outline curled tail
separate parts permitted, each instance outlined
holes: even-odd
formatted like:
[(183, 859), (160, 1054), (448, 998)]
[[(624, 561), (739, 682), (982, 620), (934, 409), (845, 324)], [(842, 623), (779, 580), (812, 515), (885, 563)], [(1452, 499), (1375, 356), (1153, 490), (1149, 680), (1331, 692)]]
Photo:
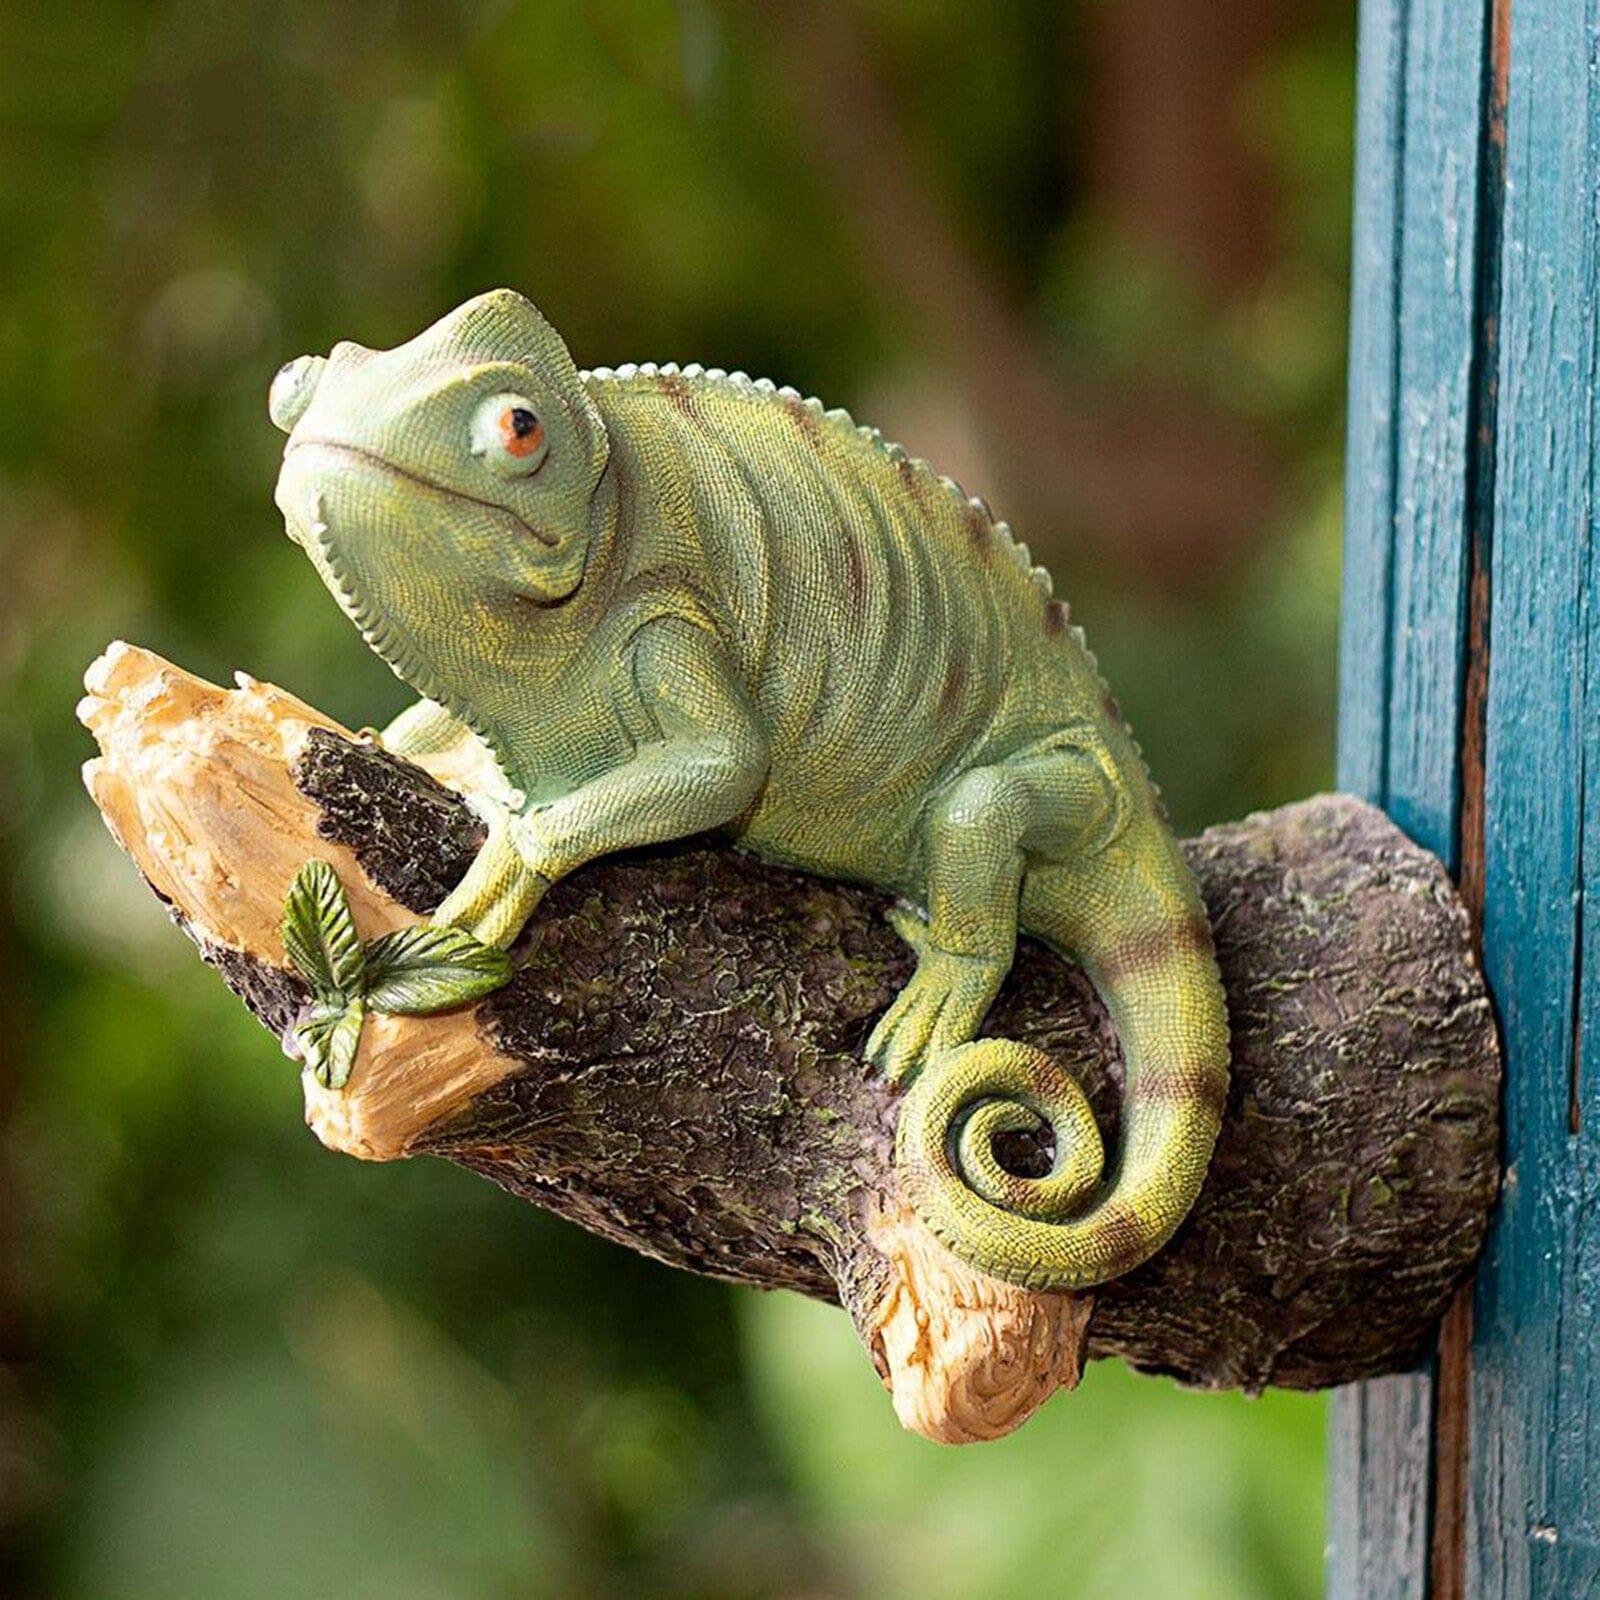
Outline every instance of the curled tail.
[[(1221, 1122), (1228, 1081), (1228, 1031), (1225, 1003), (1204, 914), (1181, 856), (1163, 831), (1137, 839), (1088, 879), (1036, 884), (1030, 926), (1076, 956), (1104, 1002), (1121, 1043), (1125, 1066), (1120, 1153), (1107, 1173), (1102, 1142), (1083, 1091), (1043, 1051), (1011, 1041), (983, 1039), (945, 1052), (928, 1062), (906, 1093), (898, 1123), (896, 1164), (909, 1201), (952, 1252), (994, 1276), (1041, 1291), (1080, 1288), (1122, 1276), (1157, 1252), (1179, 1227), (1200, 1193)], [(1050, 1171), (1040, 1178), (1019, 1177), (1004, 1168), (993, 1147), (996, 1134), (1038, 1128), (1042, 1122), (1052, 1130), (1055, 1151)]]

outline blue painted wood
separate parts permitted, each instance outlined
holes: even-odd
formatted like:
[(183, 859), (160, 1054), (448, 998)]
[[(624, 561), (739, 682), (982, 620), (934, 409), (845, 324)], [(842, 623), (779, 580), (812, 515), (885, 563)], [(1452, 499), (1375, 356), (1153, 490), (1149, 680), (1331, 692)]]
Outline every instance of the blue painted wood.
[(1345, 492), (1345, 545), (1341, 617), (1338, 755), (1340, 787), (1382, 804), (1386, 791), (1392, 573), (1399, 280), (1398, 236), (1401, 188), (1405, 0), (1366, 0), (1360, 11), (1357, 66), (1358, 91)]
[[(1394, 485), (1403, 139), (1405, 0), (1365, 0), (1360, 9), (1357, 64), (1357, 113), (1347, 428), (1343, 591), (1341, 611), (1338, 774), (1340, 787), (1383, 805), (1387, 794), (1395, 502)], [(1426, 1570), (1430, 1392), (1427, 1378), (1418, 1376), (1354, 1386), (1335, 1395), (1330, 1415), (1326, 1567), (1328, 1600), (1406, 1600), (1421, 1593)]]
[(1336, 1395), (1329, 1424), (1330, 1486), (1327, 1523), (1327, 1593), (1330, 1600), (1405, 1600), (1424, 1594), (1428, 1570), (1432, 1405), (1430, 1380), (1424, 1375), (1399, 1375), (1350, 1386)]
[(1507, 1059), (1505, 1196), (1478, 1279), (1472, 1373), (1468, 1592), (1485, 1600), (1600, 1596), (1600, 1012), (1600, 597), (1596, 591), (1596, 197), (1600, 190), (1595, 7), (1580, 0), (1517, 0), (1512, 12), (1502, 287), (1486, 797), (1484, 961), (1500, 1009)]
[(1461, 767), (1461, 702), (1465, 660), (1466, 598), (1475, 446), (1471, 434), (1477, 329), (1479, 161), (1483, 122), (1485, 7), (1456, 0), (1410, 0), (1405, 29), (1405, 105), (1400, 189), (1397, 408), (1393, 436), (1394, 494), (1386, 808), (1401, 826), (1455, 869), (1457, 865)]
[[(1482, 864), (1484, 962), (1501, 1015), (1507, 1055), (1506, 1194), (1477, 1280), (1467, 1385), (1465, 1578), (1449, 1558), (1450, 1505), (1419, 1539), (1439, 1418), (1422, 1378), (1367, 1386), (1340, 1398), (1335, 1417), (1330, 1592), (1351, 1597), (1428, 1595), (1428, 1549), (1438, 1584), (1429, 1600), (1575, 1600), (1600, 1596), (1600, 561), (1595, 548), (1600, 486), (1600, 0), (1502, 0), (1496, 15), (1509, 34), (1486, 51), (1483, 13), (1416, 0), (1367, 0), (1364, 5), (1341, 748), (1341, 779), (1380, 800), (1421, 840), (1457, 860), (1461, 798), (1461, 665), (1468, 648), (1462, 593), (1475, 541), (1486, 566), (1489, 631)], [(1503, 108), (1503, 151), (1490, 120)]]
[[(1460, 737), (1467, 620), (1466, 591), (1478, 463), (1474, 432), (1479, 336), (1479, 206), (1487, 5), (1475, 0), (1365, 0), (1361, 8), (1339, 744), (1340, 785), (1384, 805), (1407, 830), (1453, 865), (1457, 862), (1461, 790)], [(1353, 1387), (1335, 1397), (1330, 1447), (1328, 1590), (1334, 1600), (1420, 1600), (1428, 1594), (1434, 1407), (1430, 1372)]]

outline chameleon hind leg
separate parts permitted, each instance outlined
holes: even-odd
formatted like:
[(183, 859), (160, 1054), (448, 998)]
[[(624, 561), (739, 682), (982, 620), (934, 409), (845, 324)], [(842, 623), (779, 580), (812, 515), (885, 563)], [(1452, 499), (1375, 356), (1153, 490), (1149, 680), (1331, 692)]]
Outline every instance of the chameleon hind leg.
[[(1206, 913), (1179, 848), (1154, 809), (1134, 806), (1101, 841), (1029, 856), (1019, 899), (1021, 925), (1075, 960), (1098, 992), (1122, 1048), (1123, 1080), (1114, 1178), (1105, 1186), (1100, 1138), (1082, 1091), (1045, 1053), (1004, 1040), (985, 1039), (932, 1056), (908, 1088), (896, 1126), (896, 1167), (904, 1194), (927, 1225), (953, 1252), (986, 1273), (1036, 1289), (1073, 1289), (1119, 1277), (1149, 1258), (1173, 1236), (1201, 1191), (1222, 1122), (1228, 1088), (1229, 1022)], [(1010, 1172), (994, 1142), (997, 1134), (1048, 1125), (1054, 1138), (1053, 1166), (1039, 1178)]]
[(908, 1078), (936, 1054), (973, 1041), (1012, 963), (1017, 935), (1019, 899), (1029, 859), (1035, 853), (1062, 860), (1104, 834), (1117, 813), (1117, 801), (1101, 751), (1077, 736), (1064, 735), (1028, 748), (996, 764), (970, 770), (955, 781), (931, 807), (924, 830), (927, 924), (904, 909), (890, 915), (895, 927), (918, 954), (915, 972), (876, 1026), (866, 1048), (867, 1058), (895, 1082)]

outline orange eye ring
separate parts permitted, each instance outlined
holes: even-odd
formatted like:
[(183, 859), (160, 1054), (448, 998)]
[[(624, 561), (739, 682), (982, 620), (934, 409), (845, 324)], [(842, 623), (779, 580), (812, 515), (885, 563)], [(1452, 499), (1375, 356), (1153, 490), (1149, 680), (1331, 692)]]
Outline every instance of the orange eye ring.
[(534, 401), (513, 390), (483, 397), (473, 413), (469, 443), (472, 454), (480, 458), (489, 471), (508, 479), (528, 479), (542, 467), (549, 450), (547, 431)]
[(497, 430), (501, 447), (509, 456), (521, 460), (531, 458), (544, 448), (545, 430), (539, 418), (527, 407), (509, 404), (501, 412), (497, 420)]

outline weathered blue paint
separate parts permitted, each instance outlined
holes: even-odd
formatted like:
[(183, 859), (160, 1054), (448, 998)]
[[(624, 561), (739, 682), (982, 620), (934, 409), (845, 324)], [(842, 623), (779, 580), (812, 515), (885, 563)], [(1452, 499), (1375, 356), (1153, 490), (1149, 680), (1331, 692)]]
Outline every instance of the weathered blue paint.
[(1403, 148), (1404, 0), (1366, 0), (1360, 11), (1357, 71), (1358, 93), (1345, 488), (1345, 539), (1340, 651), (1339, 774), (1340, 787), (1382, 804), (1387, 786), (1395, 444), (1400, 265), (1398, 248)]
[[(1467, 579), (1480, 466), (1475, 434), (1481, 338), (1479, 251), (1488, 0), (1365, 0), (1361, 7), (1339, 746), (1340, 785), (1384, 805), (1409, 832), (1455, 867), (1459, 857), (1462, 697), (1467, 645)], [(1424, 1372), (1353, 1387), (1335, 1397), (1331, 1432), (1328, 1585), (1333, 1600), (1419, 1600), (1428, 1594), (1435, 1410), (1432, 1373)]]
[(1353, 1385), (1336, 1393), (1330, 1418), (1327, 1547), (1327, 1590), (1330, 1600), (1411, 1600), (1426, 1593), (1431, 1473), (1432, 1383), (1428, 1374), (1406, 1374)]
[[(1364, 0), (1362, 84), (1352, 402), (1341, 774), (1453, 863), (1460, 858), (1462, 663), (1472, 653), (1461, 589), (1476, 546), (1488, 621), (1482, 861), (1484, 962), (1501, 1017), (1507, 1060), (1505, 1195), (1477, 1278), (1467, 1384), (1465, 1575), (1429, 1595), (1427, 1544), (1438, 1573), (1451, 1505), (1421, 1542), (1441, 1419), (1420, 1375), (1341, 1396), (1335, 1422), (1330, 1589), (1337, 1596), (1428, 1596), (1433, 1600), (1575, 1600), (1600, 1596), (1600, 562), (1595, 551), (1600, 462), (1600, 5), (1594, 0), (1501, 0), (1490, 16), (1457, 8), (1450, 39), (1426, 0)], [(1388, 305), (1390, 345), (1374, 323)]]
[(1394, 492), (1386, 808), (1410, 835), (1457, 868), (1461, 760), (1460, 735), (1470, 518), (1476, 453), (1471, 436), (1478, 309), (1476, 300), (1485, 29), (1477, 0), (1409, 0), (1405, 18), (1405, 113), (1402, 126), (1401, 211), (1395, 233), (1399, 254), (1396, 414), (1392, 437)]
[(1595, 559), (1596, 472), (1597, 198), (1600, 194), (1600, 111), (1596, 83), (1597, 16), (1586, 0), (1516, 0), (1511, 16), (1487, 743), (1484, 961), (1500, 1012), (1507, 1057), (1505, 1194), (1478, 1279), (1472, 1370), (1468, 1593), (1483, 1600), (1600, 1596), (1600, 994), (1600, 568)]

